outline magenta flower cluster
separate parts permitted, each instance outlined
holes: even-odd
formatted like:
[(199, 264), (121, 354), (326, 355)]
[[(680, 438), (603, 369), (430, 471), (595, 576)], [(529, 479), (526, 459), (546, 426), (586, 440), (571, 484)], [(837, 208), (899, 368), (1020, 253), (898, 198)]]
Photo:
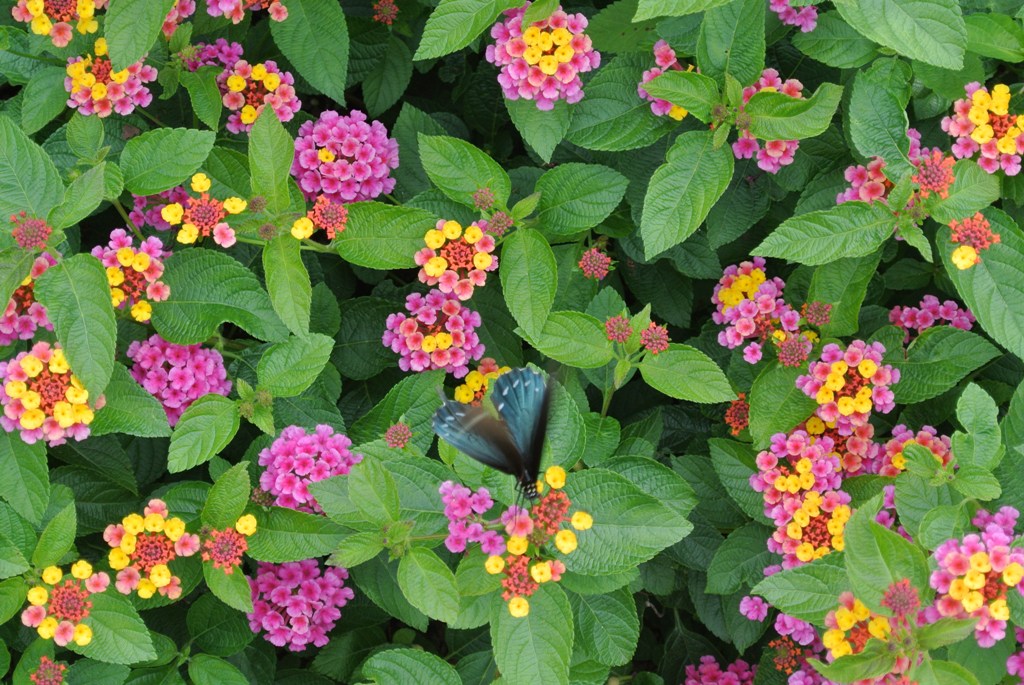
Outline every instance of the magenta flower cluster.
[(660, 116), (668, 115), (677, 120), (683, 119), (687, 113), (685, 109), (674, 105), (669, 101), (651, 96), (642, 86), (665, 72), (672, 70), (685, 70), (678, 60), (675, 52), (665, 40), (658, 40), (654, 47), (654, 54), (656, 66), (643, 72), (641, 82), (638, 86), (638, 95), (651, 103), (651, 110), (655, 115)]
[(980, 167), (990, 174), (1002, 169), (1008, 177), (1020, 174), (1022, 158), (1024, 151), (1024, 133), (1020, 133), (1014, 138), (1006, 137), (1010, 142), (1010, 148), (1002, 152), (999, 147), (999, 136), (1007, 134), (1016, 120), (1015, 115), (1004, 114), (1000, 117), (988, 117), (988, 123), (995, 134), (987, 142), (978, 143), (971, 137), (978, 125), (970, 119), (976, 92), (981, 97), (990, 96), (989, 90), (978, 82), (972, 82), (965, 85), (966, 98), (955, 100), (953, 115), (943, 117), (941, 124), (942, 130), (957, 139), (950, 150), (957, 159), (971, 158), (980, 152), (977, 162)]
[(313, 200), (320, 194), (337, 203), (346, 203), (373, 199), (394, 189), (396, 181), (390, 174), (399, 164), (397, 140), (388, 137), (387, 128), (380, 121), (367, 122), (367, 114), (355, 109), (347, 115), (341, 115), (331, 109), (322, 113), (316, 121), (307, 121), (300, 126), (295, 143), (295, 154), (291, 170), (307, 200)]
[[(769, 173), (776, 174), (784, 167), (793, 163), (794, 156), (799, 147), (799, 140), (778, 140), (764, 141), (763, 148), (757, 138), (747, 130), (743, 130), (732, 146), (736, 159), (747, 159), (756, 157), (758, 167)], [(802, 98), (803, 85), (798, 79), (781, 80), (777, 69), (766, 68), (756, 83), (743, 89), (742, 95), (744, 106), (757, 93), (764, 89), (771, 89), (794, 98)]]
[[(850, 185), (837, 195), (836, 204), (842, 204), (849, 201), (862, 201), (870, 203), (876, 200), (885, 201), (893, 184), (888, 179), (884, 172), (887, 163), (881, 157), (875, 156), (865, 165), (856, 164), (848, 167), (844, 172), (844, 178)], [(916, 129), (910, 128), (907, 133), (909, 140), (908, 159), (917, 167), (923, 157), (932, 153), (932, 149), (920, 147), (920, 134)]]
[(277, 21), (284, 21), (288, 16), (288, 11), (283, 0), (206, 0), (206, 8), (209, 15), (215, 17), (223, 16), (234, 24), (240, 23), (245, 15), (245, 10), (255, 11), (260, 10), (267, 10), (272, 20)]
[(940, 303), (939, 299), (933, 295), (925, 295), (921, 301), (918, 307), (908, 306), (904, 307), (896, 306), (889, 312), (889, 322), (903, 328), (905, 333), (904, 342), (910, 342), (912, 333), (919, 334), (925, 330), (937, 325), (947, 324), (963, 330), (971, 330), (975, 321), (974, 315), (966, 308), (961, 309), (955, 301), (949, 300)]
[(527, 2), (524, 6), (504, 11), (504, 18), (492, 27), (491, 36), (496, 42), (487, 46), (485, 56), (488, 62), (500, 67), (498, 82), (508, 100), (526, 99), (534, 101), (539, 110), (551, 110), (557, 100), (562, 99), (571, 104), (581, 101), (584, 94), (580, 74), (596, 69), (600, 64), (600, 53), (593, 49), (591, 38), (584, 33), (589, 21), (583, 14), (567, 14), (560, 7), (548, 17), (523, 28), (522, 22), (526, 9), (533, 3)]
[(686, 666), (683, 685), (753, 685), (755, 674), (758, 667), (749, 664), (742, 659), (738, 659), (723, 669), (713, 655), (701, 656), (700, 665), (690, 665)]
[(444, 512), (449, 521), (448, 529), (449, 533), (445, 541), (446, 546), (452, 553), (460, 553), (465, 551), (469, 543), (479, 543), (483, 552), (489, 555), (502, 555), (506, 552), (505, 540), (496, 530), (485, 530), (482, 516), (493, 507), (494, 502), (487, 488), (481, 487), (474, 493), (467, 487), (449, 480), (442, 483), (439, 489), (444, 506)]
[(727, 267), (715, 288), (711, 300), (717, 310), (711, 315), (716, 324), (725, 324), (726, 328), (718, 334), (719, 345), (732, 349), (745, 345), (743, 352), (744, 359), (751, 364), (757, 363), (763, 357), (762, 344), (778, 326), (789, 333), (799, 331), (800, 314), (782, 299), (785, 283), (780, 277), (766, 278), (764, 257), (754, 257), (752, 261), (746, 261)]
[(224, 68), (229, 68), (242, 59), (244, 52), (242, 45), (236, 42), (230, 42), (220, 37), (213, 43), (199, 43), (180, 54), (186, 69), (193, 72), (202, 66), (220, 66)]
[(940, 436), (935, 428), (931, 426), (924, 426), (916, 433), (904, 424), (898, 424), (893, 429), (892, 438), (885, 443), (879, 466), (874, 472), (884, 476), (896, 476), (905, 469), (902, 454), (904, 447), (909, 443), (916, 443), (929, 450), (933, 455), (938, 463), (944, 466), (951, 460), (951, 439), (947, 436)]
[(146, 340), (131, 342), (126, 355), (134, 362), (130, 370), (132, 376), (141, 386), (161, 403), (172, 427), (176, 425), (182, 414), (196, 399), (211, 393), (227, 396), (232, 386), (227, 374), (221, 354), (213, 349), (203, 348), (200, 344), (182, 345), (169, 342), (155, 334)]
[(133, 224), (139, 227), (149, 226), (158, 231), (166, 231), (174, 228), (163, 219), (161, 213), (164, 207), (173, 203), (179, 203), (186, 207), (190, 196), (184, 186), (176, 186), (172, 188), (154, 195), (142, 196), (133, 194), (133, 207), (129, 217)]
[(314, 558), (302, 561), (277, 564), (260, 562), (255, 579), (249, 579), (252, 593), (253, 612), (248, 614), (250, 629), (256, 633), (264, 633), (264, 639), (277, 647), (285, 647), (294, 652), (304, 651), (309, 644), (322, 648), (329, 640), (328, 634), (342, 615), (340, 610), (355, 596), (353, 590), (345, 585), (349, 571), (339, 567), (322, 568)]
[(346, 435), (335, 432), (331, 426), (322, 424), (317, 426), (313, 433), (309, 433), (300, 426), (287, 426), (270, 446), (259, 453), (258, 463), (266, 468), (260, 477), (260, 487), (275, 498), (276, 505), (310, 513), (323, 513), (320, 505), (308, 490), (309, 484), (337, 475), (347, 475), (353, 466), (362, 460), (362, 454), (353, 454), (349, 449), (352, 443)]
[(433, 289), (425, 296), (418, 293), (412, 293), (406, 297), (406, 306), (409, 316), (401, 312), (388, 315), (382, 341), (384, 345), (400, 355), (399, 365), (402, 370), (420, 372), (435, 369), (443, 369), (458, 378), (464, 377), (469, 371), (468, 362), (481, 359), (485, 349), (475, 330), (481, 323), (480, 314), (465, 307), (454, 293), (446, 294), (437, 289)]
[(131, 114), (136, 107), (145, 108), (152, 102), (153, 96), (146, 84), (157, 80), (158, 73), (155, 68), (140, 61), (126, 67), (127, 78), (122, 82), (112, 81), (110, 74), (111, 68), (109, 58), (96, 57), (90, 60), (77, 56), (68, 58), (68, 69), (69, 73), (74, 69), (74, 65), (85, 61), (98, 82), (106, 83), (105, 95), (98, 99), (94, 96), (95, 91), (89, 87), (82, 87), (71, 75), (65, 76), (65, 88), (69, 95), (67, 105), (85, 115), (95, 115), (103, 119), (114, 112), (121, 115)]
[(807, 5), (797, 8), (791, 5), (792, 0), (769, 0), (769, 7), (784, 25), (799, 27), (801, 32), (806, 33), (813, 31), (816, 27), (818, 11), (815, 5)]
[(31, 340), (39, 328), (52, 331), (53, 327), (47, 316), (45, 307), (36, 301), (34, 295), (34, 281), (51, 266), (56, 265), (56, 260), (46, 252), (34, 260), (28, 278), (17, 288), (0, 316), (0, 347), (10, 345), (19, 340)]
[(165, 17), (161, 29), (165, 38), (170, 39), (183, 21), (194, 14), (196, 7), (196, 0), (176, 0), (174, 4)]
[[(833, 440), (826, 436), (813, 437), (803, 430), (795, 430), (791, 434), (777, 433), (772, 436), (769, 449), (760, 452), (755, 460), (759, 471), (750, 475), (749, 480), (752, 489), (763, 494), (765, 516), (771, 519), (776, 526), (783, 526), (791, 520), (793, 511), (803, 502), (802, 493), (811, 490), (822, 492), (839, 489), (842, 481), (840, 459), (835, 453)], [(797, 486), (789, 490), (780, 490), (775, 486), (778, 478), (793, 478)], [(798, 471), (797, 464), (803, 459), (809, 460), (810, 468), (805, 472)]]
[[(809, 365), (809, 374), (799, 376), (796, 382), (799, 389), (820, 403), (815, 413), (823, 422), (835, 423), (841, 435), (850, 435), (856, 427), (867, 423), (871, 408), (881, 413), (889, 413), (895, 407), (894, 396), (890, 386), (900, 380), (900, 370), (881, 362), (886, 349), (880, 342), (867, 343), (856, 339), (844, 350), (834, 343), (826, 345), (822, 351), (820, 360)], [(862, 388), (869, 388), (865, 395), (871, 404), (865, 410), (861, 409), (857, 402)], [(842, 376), (843, 385), (833, 391), (830, 385), (830, 376), (835, 372)], [(845, 401), (851, 399), (853, 408), (848, 412)], [(822, 393), (823, 389), (830, 390), (828, 394)], [(866, 370), (873, 372), (865, 376)]]

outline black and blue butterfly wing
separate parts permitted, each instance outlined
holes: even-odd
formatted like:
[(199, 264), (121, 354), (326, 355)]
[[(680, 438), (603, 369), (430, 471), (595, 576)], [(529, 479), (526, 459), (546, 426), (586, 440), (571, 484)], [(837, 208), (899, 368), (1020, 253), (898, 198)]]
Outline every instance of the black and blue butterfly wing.
[(547, 427), (551, 394), (549, 385), (541, 374), (530, 369), (520, 368), (504, 374), (495, 381), (491, 398), (522, 458), (522, 471), (516, 474), (522, 488), (529, 490), (533, 488), (539, 474), (541, 456)]
[(488, 466), (519, 478), (523, 471), (523, 459), (505, 424), (492, 416), (483, 408), (452, 401), (447, 399), (433, 416), (433, 426), (435, 433), (460, 451)]

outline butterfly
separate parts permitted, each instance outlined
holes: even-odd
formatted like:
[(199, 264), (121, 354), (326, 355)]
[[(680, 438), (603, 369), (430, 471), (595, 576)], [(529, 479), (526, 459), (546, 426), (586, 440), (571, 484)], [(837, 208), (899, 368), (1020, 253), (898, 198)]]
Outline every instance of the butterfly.
[(518, 368), (501, 375), (493, 384), (491, 398), (499, 418), (495, 417), (484, 408), (446, 399), (434, 415), (433, 424), (435, 433), (461, 451), (485, 465), (514, 476), (522, 494), (532, 500), (538, 498), (537, 483), (551, 400), (551, 388), (540, 373), (526, 368)]

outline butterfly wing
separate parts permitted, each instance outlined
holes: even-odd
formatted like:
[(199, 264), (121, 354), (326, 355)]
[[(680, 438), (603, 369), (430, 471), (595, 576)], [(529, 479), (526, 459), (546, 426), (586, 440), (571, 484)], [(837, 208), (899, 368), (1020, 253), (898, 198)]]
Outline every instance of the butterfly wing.
[(505, 424), (495, 418), (482, 408), (446, 400), (433, 416), (433, 427), (436, 434), (464, 453), (486, 465), (508, 474), (518, 477), (522, 472), (522, 458)]
[(530, 369), (520, 368), (509, 372), (496, 379), (492, 399), (496, 409), (508, 427), (508, 431), (522, 457), (522, 471), (515, 474), (524, 488), (534, 486), (539, 472), (541, 456), (548, 420), (550, 404), (550, 388), (541, 374)]

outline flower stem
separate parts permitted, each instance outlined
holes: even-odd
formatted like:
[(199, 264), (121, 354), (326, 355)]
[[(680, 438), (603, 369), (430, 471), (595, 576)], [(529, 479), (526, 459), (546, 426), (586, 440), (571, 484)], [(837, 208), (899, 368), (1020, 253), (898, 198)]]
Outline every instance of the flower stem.
[(112, 204), (124, 220), (127, 226), (140, 241), (140, 242), (145, 240), (145, 238), (139, 229), (131, 220), (126, 210), (118, 198), (113, 198)]

